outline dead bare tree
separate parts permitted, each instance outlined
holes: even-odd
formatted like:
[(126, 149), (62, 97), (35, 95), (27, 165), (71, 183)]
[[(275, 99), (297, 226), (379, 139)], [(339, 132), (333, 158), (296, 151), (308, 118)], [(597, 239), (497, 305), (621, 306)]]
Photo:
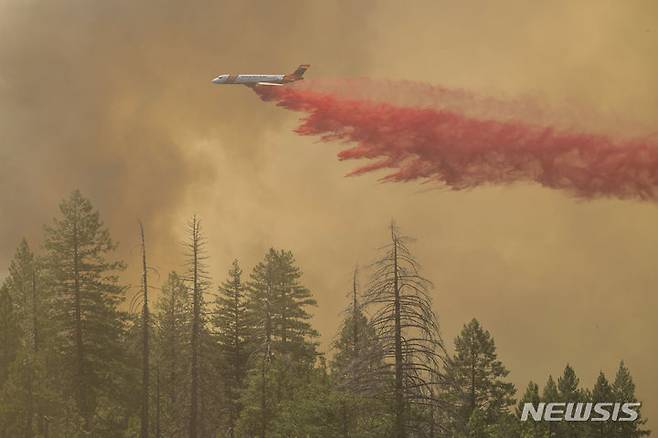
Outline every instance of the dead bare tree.
[(149, 397), (150, 389), (149, 385), (150, 379), (150, 356), (149, 337), (150, 317), (148, 301), (148, 273), (144, 227), (140, 220), (140, 231), (142, 255), (142, 266), (143, 270), (142, 277), (143, 296), (142, 311), (142, 382), (142, 399), (141, 422), (141, 438), (149, 438)]
[(416, 430), (419, 426), (410, 422), (408, 417), (413, 408), (432, 411), (440, 402), (437, 396), (439, 385), (443, 378), (441, 374), (447, 355), (439, 333), (438, 319), (432, 308), (432, 302), (429, 292), (432, 286), (431, 282), (420, 275), (419, 265), (408, 248), (409, 238), (401, 235), (395, 224), (391, 224), (390, 229), (391, 242), (382, 248), (383, 254), (373, 265), (373, 274), (369, 285), (364, 295), (364, 306), (372, 312), (370, 323), (376, 330), (386, 363), (377, 374), (384, 378), (392, 376), (394, 384), (392, 390), (394, 414), (393, 438), (406, 438), (411, 430)]
[(200, 363), (201, 335), (203, 324), (202, 318), (203, 294), (208, 285), (208, 277), (204, 262), (206, 258), (204, 249), (205, 243), (201, 233), (199, 219), (194, 215), (189, 224), (189, 240), (186, 244), (188, 261), (187, 260), (189, 275), (187, 279), (191, 284), (192, 300), (191, 359), (191, 396), (189, 434), (189, 438), (197, 438), (203, 428), (201, 424), (202, 420), (200, 413), (200, 384), (201, 380), (200, 373), (201, 367)]

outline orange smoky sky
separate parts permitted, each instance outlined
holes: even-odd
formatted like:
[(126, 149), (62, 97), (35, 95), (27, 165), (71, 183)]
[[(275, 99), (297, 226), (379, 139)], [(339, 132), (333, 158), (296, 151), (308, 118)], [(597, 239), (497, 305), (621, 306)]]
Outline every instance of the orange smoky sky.
[(151, 263), (164, 279), (167, 270), (180, 268), (186, 220), (198, 213), (208, 240), (210, 270), (215, 283), (221, 282), (232, 259), (238, 257), (248, 271), (270, 245), (293, 250), (318, 301), (314, 319), (326, 351), (338, 324), (354, 264), (368, 265), (386, 239), (386, 225), (394, 218), (405, 232), (416, 237), (415, 252), (435, 287), (434, 299), (445, 339), (452, 340), (465, 322), (476, 316), (494, 334), (501, 358), (521, 392), (531, 378), (542, 385), (549, 374), (559, 375), (567, 362), (572, 363), (584, 386), (591, 387), (600, 369), (612, 377), (621, 358), (629, 365), (651, 426), (658, 419), (657, 341), (658, 209), (655, 203), (613, 200), (584, 201), (528, 183), (453, 192), (438, 186), (378, 183), (379, 174), (345, 178), (354, 163), (339, 163), (335, 155), (342, 147), (294, 135), (298, 115), (261, 101), (245, 87), (216, 87), (209, 81), (219, 73), (282, 73), (309, 62), (308, 78), (362, 77), (428, 82), (503, 99), (531, 98), (601, 130), (651, 134), (658, 116), (658, 6), (654, 1), (454, 2), (335, 1), (331, 2), (278, 1), (113, 2), (0, 0), (0, 277), (20, 238), (25, 235), (38, 249), (44, 224), (57, 214), (57, 202), (76, 187), (93, 200), (120, 245), (119, 253), (129, 264), (125, 283), (137, 284), (138, 218), (145, 223)]

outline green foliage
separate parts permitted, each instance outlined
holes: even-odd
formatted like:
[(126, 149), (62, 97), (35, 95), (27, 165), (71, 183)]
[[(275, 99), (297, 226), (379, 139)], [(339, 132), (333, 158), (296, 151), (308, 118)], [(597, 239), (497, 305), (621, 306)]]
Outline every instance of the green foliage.
[[(623, 403), (635, 403), (638, 401), (635, 395), (635, 385), (629, 370), (622, 361), (619, 366), (614, 382), (612, 386), (612, 391), (614, 395), (615, 401)], [(611, 437), (615, 438), (635, 438), (650, 435), (650, 431), (643, 428), (647, 420), (641, 417), (636, 422), (618, 422), (613, 424)]]
[(340, 425), (339, 430), (341, 436), (375, 437), (388, 436), (392, 433), (392, 408), (387, 396), (391, 391), (392, 381), (382, 382), (377, 375), (385, 366), (384, 354), (375, 330), (361, 310), (355, 297), (340, 328), (337, 339), (333, 343), (335, 354), (331, 363), (331, 377), (320, 380), (326, 393), (333, 392), (331, 397), (327, 396), (335, 413), (339, 414)]
[[(524, 394), (518, 403), (516, 411), (516, 419), (520, 418), (525, 403), (531, 403), (536, 407), (542, 400), (539, 391), (539, 386), (535, 383), (531, 381), (528, 385)], [(523, 438), (542, 438), (544, 435), (544, 426), (541, 422), (527, 421), (529, 422), (520, 423), (520, 432)]]
[[(636, 402), (635, 385), (627, 367), (622, 361), (612, 385), (601, 372), (591, 390), (582, 388), (573, 368), (568, 365), (556, 383), (551, 376), (542, 391), (531, 381), (512, 415), (514, 388), (506, 379), (509, 373), (498, 358), (493, 338), (474, 318), (456, 338), (454, 358), (446, 358), (428, 293), (429, 283), (418, 274), (417, 266), (395, 226), (391, 228), (392, 242), (374, 268), (375, 274), (364, 297), (365, 311), (360, 305), (355, 276), (351, 304), (337, 334), (329, 373), (323, 356), (317, 352), (317, 331), (312, 327), (309, 309), (317, 304), (310, 291), (302, 285), (302, 273), (290, 251), (270, 249), (253, 270), (246, 285), (238, 262), (234, 261), (214, 303), (206, 303), (204, 297), (210, 283), (204, 268), (203, 242), (195, 218), (185, 279), (172, 271), (162, 287), (154, 314), (151, 341), (150, 438), (188, 438), (193, 428), (197, 437), (374, 438), (397, 436), (408, 438), (635, 438), (647, 436), (645, 417), (633, 423), (521, 423), (518, 418), (524, 402)], [(140, 435), (140, 411), (144, 402), (135, 389), (141, 387), (142, 319), (121, 311), (124, 291), (118, 280), (124, 264), (111, 258), (116, 246), (92, 205), (76, 191), (60, 204), (60, 215), (45, 229), (44, 256), (34, 254), (25, 240), (20, 242), (0, 291), (0, 437), (131, 438)], [(196, 422), (192, 422), (193, 381), (196, 377)]]
[(482, 424), (496, 424), (507, 412), (508, 407), (514, 403), (515, 388), (512, 384), (503, 380), (508, 376), (509, 372), (498, 358), (494, 341), (489, 332), (483, 329), (478, 320), (474, 319), (466, 325), (455, 341), (455, 355), (448, 363), (447, 372), (451, 384), (448, 388), (447, 398), (455, 409), (453, 419), (453, 430), (457, 432), (470, 433), (472, 421), (475, 426)]
[(242, 408), (239, 402), (240, 395), (248, 369), (249, 349), (249, 326), (246, 308), (245, 288), (241, 279), (242, 271), (237, 260), (234, 261), (228, 273), (228, 278), (219, 288), (220, 293), (217, 298), (214, 314), (213, 323), (216, 328), (219, 358), (219, 367), (225, 390), (221, 399), (221, 410), (223, 414), (225, 424), (230, 436), (234, 436), (234, 432), (239, 415)]
[(123, 269), (123, 263), (108, 259), (116, 246), (91, 203), (77, 191), (59, 205), (61, 216), (45, 229), (46, 263), (54, 296), (53, 307), (57, 328), (55, 337), (62, 361), (62, 379), (71, 396), (76, 400), (77, 408), (85, 420), (87, 429), (91, 430), (99, 399), (107, 395), (108, 389), (113, 387), (113, 370), (121, 363), (123, 350), (121, 344), (125, 319), (118, 307), (123, 298), (124, 288), (118, 284), (118, 272)]
[(48, 310), (48, 296), (43, 279), (44, 275), (37, 257), (33, 254), (24, 238), (20, 243), (14, 257), (9, 266), (9, 275), (4, 289), (8, 296), (3, 300), (11, 309), (4, 331), (12, 331), (15, 338), (8, 341), (8, 361), (4, 360), (4, 377), (6, 381), (0, 397), (0, 414), (0, 422), (8, 431), (20, 436), (29, 436), (43, 433), (45, 429), (45, 418), (58, 414), (58, 404), (61, 400), (56, 391), (56, 382), (52, 370), (48, 370), (47, 365), (55, 359), (49, 331), (51, 325)]
[[(257, 436), (264, 437), (269, 436), (269, 431), (277, 413), (281, 399), (278, 390), (281, 386), (277, 383), (285, 378), (281, 375), (286, 372), (286, 366), (281, 361), (277, 360), (270, 362), (263, 358), (258, 366), (252, 367), (247, 377), (243, 394), (240, 401), (243, 407), (237, 425), (238, 436)], [(292, 388), (286, 388), (289, 392)]]
[[(603, 372), (601, 372), (598, 377), (591, 394), (591, 401), (594, 403), (615, 401), (615, 395), (612, 387)], [(612, 423), (608, 421), (606, 422), (600, 422), (590, 425), (590, 435), (594, 438), (600, 438), (611, 437), (612, 431)]]
[(332, 375), (336, 378), (336, 383), (353, 392), (376, 394), (380, 391), (382, 382), (375, 378), (377, 373), (385, 367), (383, 349), (379, 342), (376, 331), (361, 310), (357, 308), (346, 317), (341, 327), (337, 338), (333, 344), (335, 354), (331, 363)]
[(10, 365), (15, 361), (19, 346), (20, 333), (18, 316), (13, 303), (7, 284), (5, 283), (0, 288), (0, 343), (2, 343), (2, 348), (0, 348), (0, 388), (5, 383), (8, 377)]
[(293, 362), (311, 366), (315, 360), (316, 338), (319, 334), (309, 323), (311, 316), (306, 309), (317, 304), (310, 291), (300, 283), (302, 272), (296, 264), (293, 254), (289, 251), (270, 249), (263, 260), (254, 267), (248, 287), (248, 301), (247, 306), (253, 332), (254, 347), (265, 354), (289, 356)]
[[(572, 402), (583, 402), (587, 400), (586, 393), (579, 388), (580, 381), (572, 367), (568, 363), (565, 368), (562, 376), (558, 378), (557, 386), (558, 392), (558, 398), (551, 401)], [(565, 438), (577, 438), (582, 436), (586, 433), (587, 425), (571, 422), (560, 422), (556, 427), (558, 435)]]
[(9, 266), (9, 276), (7, 280), (7, 285), (16, 309), (16, 315), (21, 327), (20, 339), (26, 349), (33, 350), (38, 350), (40, 325), (44, 319), (42, 293), (39, 269), (36, 258), (25, 239), (22, 239)]
[(188, 421), (189, 391), (189, 379), (188, 375), (190, 352), (189, 340), (191, 307), (188, 290), (183, 281), (177, 273), (171, 272), (162, 288), (156, 308), (155, 317), (156, 335), (154, 339), (155, 356), (156, 366), (160, 384), (160, 400), (155, 399), (156, 406), (159, 402), (161, 412), (160, 425), (163, 436), (174, 438), (181, 438), (186, 436), (186, 425)]
[(344, 430), (344, 415), (346, 415), (342, 408), (343, 400), (341, 396), (329, 382), (329, 377), (321, 367), (315, 370), (302, 382), (296, 382), (297, 389), (290, 399), (283, 401), (278, 408), (278, 414), (272, 425), (272, 437), (282, 438), (311, 436), (321, 438), (329, 438), (341, 436)]

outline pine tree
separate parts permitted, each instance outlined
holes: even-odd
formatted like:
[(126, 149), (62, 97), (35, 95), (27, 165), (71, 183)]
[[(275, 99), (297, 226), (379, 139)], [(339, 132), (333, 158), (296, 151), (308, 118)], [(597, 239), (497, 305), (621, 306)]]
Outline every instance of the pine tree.
[(274, 345), (276, 351), (286, 355), (294, 362), (304, 361), (311, 366), (315, 358), (315, 348), (317, 344), (314, 340), (319, 334), (311, 326), (309, 322), (311, 316), (306, 309), (310, 306), (316, 306), (317, 302), (312, 296), (310, 290), (299, 283), (302, 274), (301, 269), (297, 266), (292, 252), (280, 250), (276, 254), (275, 270), (278, 282), (275, 288), (275, 292), (273, 322), (275, 330), (274, 335), (277, 340)]
[(39, 417), (35, 411), (35, 372), (38, 365), (37, 355), (39, 344), (40, 314), (39, 310), (43, 307), (37, 287), (37, 269), (35, 257), (26, 240), (22, 239), (12, 260), (9, 267), (8, 288), (15, 304), (16, 315), (20, 328), (18, 335), (20, 346), (18, 353), (19, 367), (14, 366), (12, 380), (15, 384), (11, 402), (15, 405), (18, 422), (16, 431), (25, 436), (30, 436), (34, 434), (34, 428), (35, 416)]
[[(584, 402), (587, 398), (585, 392), (579, 388), (579, 380), (573, 368), (567, 363), (562, 376), (558, 378), (557, 386), (559, 395), (559, 401), (566, 403), (573, 403)], [(560, 422), (557, 426), (558, 436), (566, 438), (578, 438), (583, 436), (586, 432), (586, 425), (575, 422)]]
[(15, 421), (13, 409), (16, 402), (15, 398), (4, 396), (9, 393), (8, 386), (11, 385), (10, 377), (12, 377), (13, 366), (19, 353), (20, 345), (20, 329), (17, 316), (6, 281), (0, 288), (0, 344), (2, 347), (0, 349), (0, 438), (9, 438), (14, 431), (11, 427), (11, 423)]
[(345, 317), (341, 324), (336, 339), (331, 346), (337, 351), (331, 363), (332, 373), (336, 378), (352, 391), (362, 393), (374, 388), (369, 385), (369, 378), (372, 373), (377, 373), (384, 367), (383, 350), (378, 340), (376, 331), (364, 313), (360, 301), (358, 286), (358, 269), (355, 269), (353, 275), (352, 288), (349, 294), (350, 303), (345, 312)]
[(575, 372), (571, 366), (567, 364), (562, 376), (558, 378), (558, 382), (557, 385), (559, 393), (560, 401), (565, 402), (576, 402), (581, 400), (581, 392), (579, 389), (579, 385), (580, 381), (577, 377)]
[(45, 321), (46, 317), (44, 313), (45, 306), (43, 289), (40, 279), (42, 275), (36, 258), (25, 239), (22, 238), (14, 257), (9, 266), (9, 276), (7, 282), (9, 292), (12, 296), (17, 310), (17, 316), (21, 326), (21, 334), (20, 338), (26, 349), (34, 352), (39, 350), (42, 335), (41, 326)]
[(186, 429), (182, 426), (189, 422), (188, 411), (184, 408), (189, 405), (189, 382), (188, 372), (190, 365), (190, 347), (191, 303), (188, 290), (184, 282), (178, 274), (171, 272), (163, 286), (157, 305), (155, 318), (157, 330), (156, 335), (157, 366), (160, 380), (161, 429), (163, 436), (174, 438), (187, 437)]
[(54, 291), (54, 310), (58, 325), (57, 337), (60, 341), (58, 347), (63, 354), (65, 386), (75, 400), (77, 408), (84, 419), (86, 431), (93, 431), (93, 419), (97, 410), (99, 397), (103, 395), (112, 398), (111, 390), (116, 361), (122, 356), (121, 340), (124, 318), (118, 307), (123, 298), (124, 288), (118, 284), (118, 272), (123, 269), (123, 263), (107, 259), (116, 247), (98, 214), (87, 199), (83, 198), (78, 190), (60, 204), (61, 217), (55, 219), (51, 225), (46, 227), (45, 247), (47, 251), (47, 266)]
[[(520, 418), (523, 408), (526, 403), (532, 403), (536, 408), (541, 401), (541, 398), (539, 392), (539, 386), (535, 383), (530, 381), (523, 396), (519, 401), (517, 407), (517, 418)], [(536, 422), (531, 419), (527, 419), (529, 420), (521, 425), (522, 435), (525, 438), (542, 438), (542, 431), (541, 422)]]
[(474, 319), (466, 325), (455, 341), (455, 353), (448, 365), (448, 374), (455, 387), (451, 390), (450, 399), (456, 408), (455, 427), (457, 431), (466, 432), (468, 428), (468, 424), (475, 410), (480, 413), (478, 418), (488, 424), (496, 424), (514, 402), (515, 389), (513, 384), (503, 380), (508, 376), (509, 372), (498, 358), (494, 341), (489, 332), (483, 329), (478, 320)]
[(317, 305), (310, 291), (300, 283), (302, 272), (296, 265), (292, 253), (288, 251), (269, 249), (263, 260), (254, 267), (248, 287), (247, 307), (249, 316), (253, 356), (252, 369), (248, 376), (244, 399), (244, 408), (240, 421), (242, 430), (248, 430), (262, 438), (266, 437), (273, 418), (273, 412), (279, 403), (292, 397), (296, 387), (297, 377), (310, 373), (317, 356), (315, 338), (319, 335), (309, 324), (310, 317), (306, 307)]
[[(621, 361), (612, 386), (615, 401), (619, 403), (637, 403), (638, 401), (635, 395), (635, 386), (630, 372), (623, 361)], [(635, 422), (616, 422), (613, 426), (612, 438), (635, 438), (650, 435), (650, 431), (642, 428), (646, 424), (646, 420), (641, 415)]]
[(228, 419), (227, 424), (230, 438), (235, 437), (235, 426), (240, 413), (241, 407), (239, 402), (240, 392), (243, 388), (244, 382), (248, 369), (247, 361), (249, 357), (248, 340), (248, 331), (249, 327), (245, 301), (245, 288), (241, 280), (242, 271), (237, 260), (234, 260), (231, 268), (228, 273), (228, 278), (219, 288), (220, 295), (217, 297), (213, 323), (217, 331), (220, 357), (224, 366), (222, 374), (225, 388), (225, 396), (224, 403), (228, 412)]
[(331, 374), (333, 382), (339, 392), (342, 436), (346, 437), (355, 434), (362, 435), (366, 432), (360, 429), (360, 424), (369, 423), (367, 416), (371, 416), (374, 406), (381, 407), (375, 399), (385, 393), (380, 381), (371, 377), (376, 375), (385, 367), (383, 350), (380, 344), (375, 330), (362, 310), (358, 288), (358, 270), (354, 269), (352, 281), (352, 287), (348, 295), (350, 303), (345, 312), (345, 317), (338, 331), (336, 340), (332, 344), (335, 354), (331, 362)]
[(20, 332), (17, 313), (14, 307), (7, 283), (3, 283), (0, 287), (0, 342), (3, 346), (0, 349), (0, 389), (5, 384), (9, 374), (9, 367), (15, 360), (19, 347)]
[[(553, 378), (550, 374), (542, 392), (542, 402), (548, 403), (552, 403), (559, 402), (560, 398), (558, 388)], [(548, 438), (553, 438), (558, 436), (557, 423), (555, 422), (548, 422), (542, 424), (546, 424), (546, 433)]]
[(271, 363), (273, 355), (272, 345), (274, 333), (274, 303), (276, 295), (277, 280), (276, 263), (276, 251), (270, 249), (264, 260), (255, 266), (251, 274), (251, 280), (249, 284), (248, 308), (250, 324), (252, 348), (258, 354), (255, 358), (254, 366), (248, 376), (247, 389), (243, 397), (244, 408), (240, 421), (240, 428), (261, 438), (265, 438), (272, 419), (272, 408), (273, 400)]
[(381, 380), (371, 378), (377, 375), (385, 366), (383, 349), (379, 342), (376, 332), (363, 312), (358, 308), (344, 320), (337, 335), (337, 338), (332, 345), (336, 352), (331, 363), (332, 374), (340, 384), (350, 391), (365, 394), (377, 394)]
[[(612, 388), (604, 373), (600, 372), (592, 391), (591, 398), (591, 403), (609, 403), (615, 401)], [(590, 426), (591, 432), (590, 434), (592, 438), (610, 438), (612, 430), (612, 423), (608, 421), (606, 422), (591, 422)]]
[(19, 330), (17, 334), (18, 348), (16, 352), (17, 360), (8, 376), (12, 383), (12, 388), (7, 394), (16, 409), (15, 419), (20, 418), (20, 434), (27, 436), (44, 432), (46, 414), (52, 415), (54, 411), (50, 405), (54, 398), (53, 379), (48, 379), (47, 366), (54, 356), (49, 334), (51, 326), (49, 310), (51, 300), (45, 284), (42, 261), (34, 255), (25, 239), (20, 242), (9, 268), (9, 276), (7, 280), (7, 288), (14, 304), (15, 317), (19, 325)]
[(287, 356), (291, 361), (304, 366), (312, 365), (315, 357), (316, 338), (318, 334), (309, 323), (311, 317), (306, 309), (310, 306), (315, 306), (316, 302), (307, 288), (300, 284), (301, 270), (296, 266), (294, 257), (290, 251), (270, 249), (263, 260), (254, 267), (248, 287), (248, 299), (247, 306), (251, 323), (253, 336), (257, 348), (270, 359), (274, 356)]

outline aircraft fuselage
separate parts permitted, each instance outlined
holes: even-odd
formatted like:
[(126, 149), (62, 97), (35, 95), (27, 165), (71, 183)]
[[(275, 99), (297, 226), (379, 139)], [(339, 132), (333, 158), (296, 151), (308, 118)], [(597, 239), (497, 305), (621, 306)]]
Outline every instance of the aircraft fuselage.
[(289, 83), (301, 80), (303, 79), (303, 75), (310, 66), (307, 64), (302, 64), (293, 73), (287, 74), (222, 74), (213, 79), (212, 82), (216, 84), (232, 84), (245, 85), (250, 87), (259, 86), (280, 86)]

